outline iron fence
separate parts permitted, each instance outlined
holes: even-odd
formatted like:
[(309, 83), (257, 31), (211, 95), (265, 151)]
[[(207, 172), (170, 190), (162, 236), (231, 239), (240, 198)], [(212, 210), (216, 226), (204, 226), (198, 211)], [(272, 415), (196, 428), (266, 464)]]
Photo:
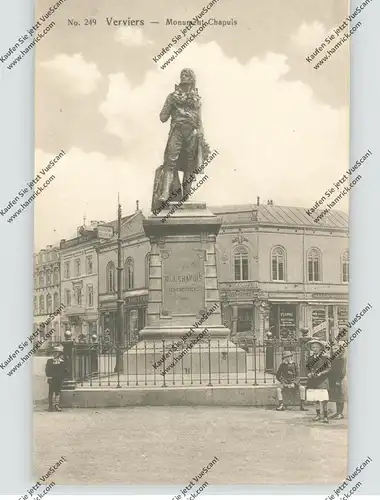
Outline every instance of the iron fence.
[(199, 342), (189, 349), (185, 344), (180, 345), (178, 341), (165, 340), (147, 341), (120, 345), (108, 343), (77, 344), (71, 341), (62, 341), (68, 366), (68, 381), (78, 387), (133, 387), (150, 386), (163, 387), (178, 386), (250, 385), (272, 384), (276, 381), (275, 375), (282, 360), (283, 350), (290, 350), (293, 354), (293, 360), (299, 365), (301, 380), (306, 379), (306, 360), (308, 349), (305, 344), (306, 339), (290, 342), (268, 341), (262, 342), (254, 341), (245, 345), (207, 338)]

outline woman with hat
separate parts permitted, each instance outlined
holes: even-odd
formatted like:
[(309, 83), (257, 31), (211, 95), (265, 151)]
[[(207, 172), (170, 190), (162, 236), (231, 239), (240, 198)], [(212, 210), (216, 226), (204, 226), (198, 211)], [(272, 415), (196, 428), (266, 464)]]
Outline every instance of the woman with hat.
[[(53, 358), (47, 360), (45, 371), (49, 388), (48, 398), (49, 404), (49, 411), (62, 411), (59, 405), (62, 386), (65, 374), (65, 359), (63, 354), (64, 350), (62, 345), (53, 348)], [(54, 408), (53, 405), (53, 395), (55, 396), (54, 401)]]
[(278, 411), (283, 411), (286, 409), (283, 402), (283, 389), (294, 389), (298, 388), (300, 392), (300, 400), (301, 398), (300, 407), (300, 411), (307, 411), (304, 406), (305, 396), (305, 388), (300, 383), (299, 371), (298, 367), (296, 363), (292, 361), (293, 353), (290, 351), (284, 351), (282, 355), (282, 361), (275, 376), (280, 383), (280, 385), (277, 389), (278, 407), (275, 409)]
[(318, 339), (311, 339), (307, 344), (310, 348), (312, 354), (308, 357), (306, 365), (308, 373), (306, 396), (307, 401), (313, 401), (317, 402), (316, 415), (313, 420), (317, 421), (321, 420), (321, 408), (323, 411), (322, 423), (328, 423), (327, 405), (329, 400), (329, 395), (328, 391), (329, 387), (329, 379), (328, 377), (331, 370), (331, 364), (326, 352), (326, 344), (322, 341)]

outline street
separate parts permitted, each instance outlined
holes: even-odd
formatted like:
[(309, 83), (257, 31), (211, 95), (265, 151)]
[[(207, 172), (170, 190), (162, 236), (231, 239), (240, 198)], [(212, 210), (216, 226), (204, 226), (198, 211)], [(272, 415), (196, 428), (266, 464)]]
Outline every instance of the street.
[(49, 469), (63, 455), (67, 461), (53, 474), (52, 479), (57, 484), (171, 484), (184, 485), (216, 456), (219, 460), (205, 476), (210, 485), (243, 484), (312, 484), (323, 483), (338, 484), (346, 477), (347, 447), (347, 420), (335, 421), (325, 424), (310, 421), (315, 414), (313, 407), (307, 412), (300, 412), (295, 408), (281, 413), (272, 409), (231, 407), (138, 407), (107, 409), (68, 409), (60, 413), (49, 413), (42, 407), (37, 407), (34, 414), (35, 470), (37, 479)]

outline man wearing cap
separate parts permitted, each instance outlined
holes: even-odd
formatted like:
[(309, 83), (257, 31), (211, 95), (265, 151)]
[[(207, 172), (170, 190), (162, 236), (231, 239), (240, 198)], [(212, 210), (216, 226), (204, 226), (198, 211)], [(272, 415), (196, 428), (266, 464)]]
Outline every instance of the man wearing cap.
[[(48, 399), (49, 403), (49, 411), (62, 411), (59, 405), (61, 391), (66, 369), (64, 356), (63, 351), (64, 351), (63, 346), (59, 345), (53, 349), (53, 358), (47, 360), (45, 371), (46, 376), (49, 387)], [(54, 407), (53, 404), (53, 394), (54, 396)]]
[(286, 408), (283, 402), (283, 389), (294, 389), (298, 388), (300, 393), (300, 411), (307, 411), (304, 406), (305, 396), (305, 387), (300, 384), (299, 370), (297, 365), (292, 359), (293, 353), (289, 351), (284, 351), (282, 355), (282, 362), (280, 365), (276, 374), (276, 379), (279, 381), (280, 385), (277, 389), (278, 407), (275, 409), (278, 411), (284, 411)]

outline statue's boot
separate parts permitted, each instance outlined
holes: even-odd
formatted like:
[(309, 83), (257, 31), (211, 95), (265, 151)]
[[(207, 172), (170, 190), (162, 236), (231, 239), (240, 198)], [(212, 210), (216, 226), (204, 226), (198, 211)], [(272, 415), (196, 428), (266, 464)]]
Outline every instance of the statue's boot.
[(165, 173), (163, 181), (163, 187), (161, 195), (159, 198), (160, 202), (166, 202), (166, 201), (169, 197), (170, 193), (170, 189), (174, 178), (174, 174), (173, 171), (169, 170)]

